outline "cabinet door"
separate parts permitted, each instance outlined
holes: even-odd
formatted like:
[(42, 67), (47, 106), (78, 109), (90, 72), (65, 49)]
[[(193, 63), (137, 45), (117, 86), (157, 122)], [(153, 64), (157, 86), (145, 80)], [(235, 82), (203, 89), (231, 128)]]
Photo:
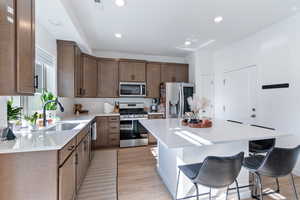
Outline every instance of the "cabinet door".
[(161, 76), (162, 82), (176, 82), (176, 66), (172, 64), (162, 64), (161, 71)]
[(7, 9), (9, 7), (14, 9), (14, 0), (2, 0), (0, 4), (0, 95), (10, 95), (15, 93), (15, 86), (16, 80), (15, 73), (15, 26), (14, 21), (9, 21), (14, 19), (14, 15), (8, 12)]
[[(74, 42), (64, 41), (58, 40), (57, 43), (57, 82), (58, 96), (63, 97), (72, 97), (76, 96), (74, 94), (75, 90), (74, 83), (76, 84), (77, 82), (75, 79), (74, 75), (77, 74), (75, 67), (75, 63), (76, 57), (75, 55), (76, 47)], [(78, 73), (80, 73), (79, 70)]]
[(122, 60), (119, 64), (119, 76), (120, 82), (145, 82), (146, 80), (146, 66), (145, 62), (124, 61), (123, 61)]
[(94, 148), (97, 148), (104, 147), (108, 146), (108, 130), (107, 132), (108, 126), (108, 118), (106, 117), (98, 117), (97, 120), (97, 140), (92, 142), (95, 144), (93, 144)]
[(95, 58), (88, 56), (83, 56), (83, 67), (82, 65), (83, 75), (83, 97), (96, 97), (97, 95), (97, 61)]
[(119, 69), (117, 61), (107, 60), (102, 60), (98, 62), (98, 97), (106, 98), (117, 97), (118, 97), (118, 83), (119, 85), (118, 78), (118, 74), (119, 72), (118, 67)]
[(61, 168), (59, 168), (59, 200), (74, 200), (76, 191), (76, 157), (74, 151)]
[(23, 94), (32, 94), (35, 92), (34, 85), (35, 61), (35, 0), (17, 0), (16, 3), (17, 20), (16, 21), (16, 43), (17, 77), (17, 92)]
[(175, 66), (176, 70), (176, 82), (188, 82), (188, 65), (184, 64), (178, 64)]
[(76, 154), (77, 152), (77, 158), (76, 175), (76, 190), (79, 191), (80, 187), (84, 177), (84, 166), (85, 168), (84, 161), (85, 157), (84, 150), (84, 141), (83, 141), (78, 145), (77, 149)]
[(82, 80), (83, 82), (82, 75), (83, 77), (82, 66), (82, 55), (81, 51), (79, 47), (75, 46), (74, 48), (76, 49), (74, 51), (75, 55), (75, 59), (74, 63), (75, 71), (75, 78), (74, 83), (75, 83), (74, 87), (75, 97), (80, 97), (82, 94), (83, 84)]
[(161, 74), (161, 64), (157, 63), (151, 63), (147, 64), (147, 97), (154, 98), (159, 98), (160, 96), (160, 92)]
[(168, 63), (162, 65), (161, 74), (162, 72), (162, 82), (188, 82), (188, 65), (184, 64)]

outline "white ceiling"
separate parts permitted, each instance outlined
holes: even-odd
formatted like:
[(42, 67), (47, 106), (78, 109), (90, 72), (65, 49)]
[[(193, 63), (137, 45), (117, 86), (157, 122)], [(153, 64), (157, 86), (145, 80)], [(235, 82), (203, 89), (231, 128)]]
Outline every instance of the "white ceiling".
[[(183, 45), (186, 39), (190, 39), (195, 41), (194, 47), (200, 46), (210, 40), (216, 40), (210, 47), (218, 47), (240, 39), (258, 31), (265, 27), (296, 13), (292, 8), (296, 6), (300, 8), (300, 2), (297, 0), (128, 0), (125, 7), (120, 8), (115, 5), (113, 0), (102, 0), (103, 5), (101, 9), (95, 5), (94, 0), (61, 0), (67, 11), (71, 11), (73, 23), (80, 31), (81, 35), (85, 37), (89, 45), (94, 51), (101, 50), (155, 55), (168, 56), (185, 56), (190, 52), (176, 48)], [(219, 15), (223, 16), (224, 20), (221, 24), (214, 24), (214, 17)], [(52, 16), (48, 15), (40, 17), (44, 18), (45, 26), (52, 26), (46, 21)], [(114, 33), (122, 33), (123, 37), (121, 40), (114, 37)], [(52, 15), (56, 16), (58, 11), (54, 10)], [(72, 36), (72, 30), (64, 29), (64, 31), (69, 31)], [(65, 25), (63, 21), (61, 30)], [(45, 11), (40, 11), (41, 15)]]

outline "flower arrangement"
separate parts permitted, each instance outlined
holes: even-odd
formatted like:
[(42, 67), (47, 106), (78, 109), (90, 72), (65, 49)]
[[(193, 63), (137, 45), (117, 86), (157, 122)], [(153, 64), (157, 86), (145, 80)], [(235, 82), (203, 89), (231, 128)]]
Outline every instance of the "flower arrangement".
[(202, 112), (206, 110), (209, 106), (210, 105), (210, 101), (204, 97), (200, 98), (195, 96), (193, 97), (189, 97), (187, 100), (191, 110), (194, 114), (199, 114), (202, 110)]

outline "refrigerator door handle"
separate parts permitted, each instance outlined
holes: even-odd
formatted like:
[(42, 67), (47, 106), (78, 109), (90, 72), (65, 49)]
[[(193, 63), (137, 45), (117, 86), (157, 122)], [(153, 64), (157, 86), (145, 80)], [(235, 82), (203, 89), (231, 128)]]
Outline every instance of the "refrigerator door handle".
[(184, 106), (183, 102), (184, 104), (184, 99), (183, 86), (180, 86), (180, 95), (181, 93), (180, 98), (180, 118), (182, 118), (184, 113)]
[(181, 103), (182, 96), (181, 89), (179, 86), (178, 90), (179, 88), (179, 102), (178, 103), (179, 105), (178, 118), (182, 117), (181, 116), (181, 112), (182, 108)]

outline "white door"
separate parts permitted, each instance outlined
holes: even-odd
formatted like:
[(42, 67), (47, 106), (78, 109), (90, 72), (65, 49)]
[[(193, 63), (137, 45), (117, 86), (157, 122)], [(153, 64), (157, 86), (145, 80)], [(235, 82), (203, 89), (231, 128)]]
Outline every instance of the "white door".
[(249, 67), (237, 70), (224, 73), (224, 77), (225, 77), (223, 82), (224, 86), (224, 90), (225, 100), (223, 110), (225, 114), (226, 119), (229, 120), (251, 124), (255, 124), (257, 120), (257, 96), (259, 87), (257, 73), (257, 66)]

